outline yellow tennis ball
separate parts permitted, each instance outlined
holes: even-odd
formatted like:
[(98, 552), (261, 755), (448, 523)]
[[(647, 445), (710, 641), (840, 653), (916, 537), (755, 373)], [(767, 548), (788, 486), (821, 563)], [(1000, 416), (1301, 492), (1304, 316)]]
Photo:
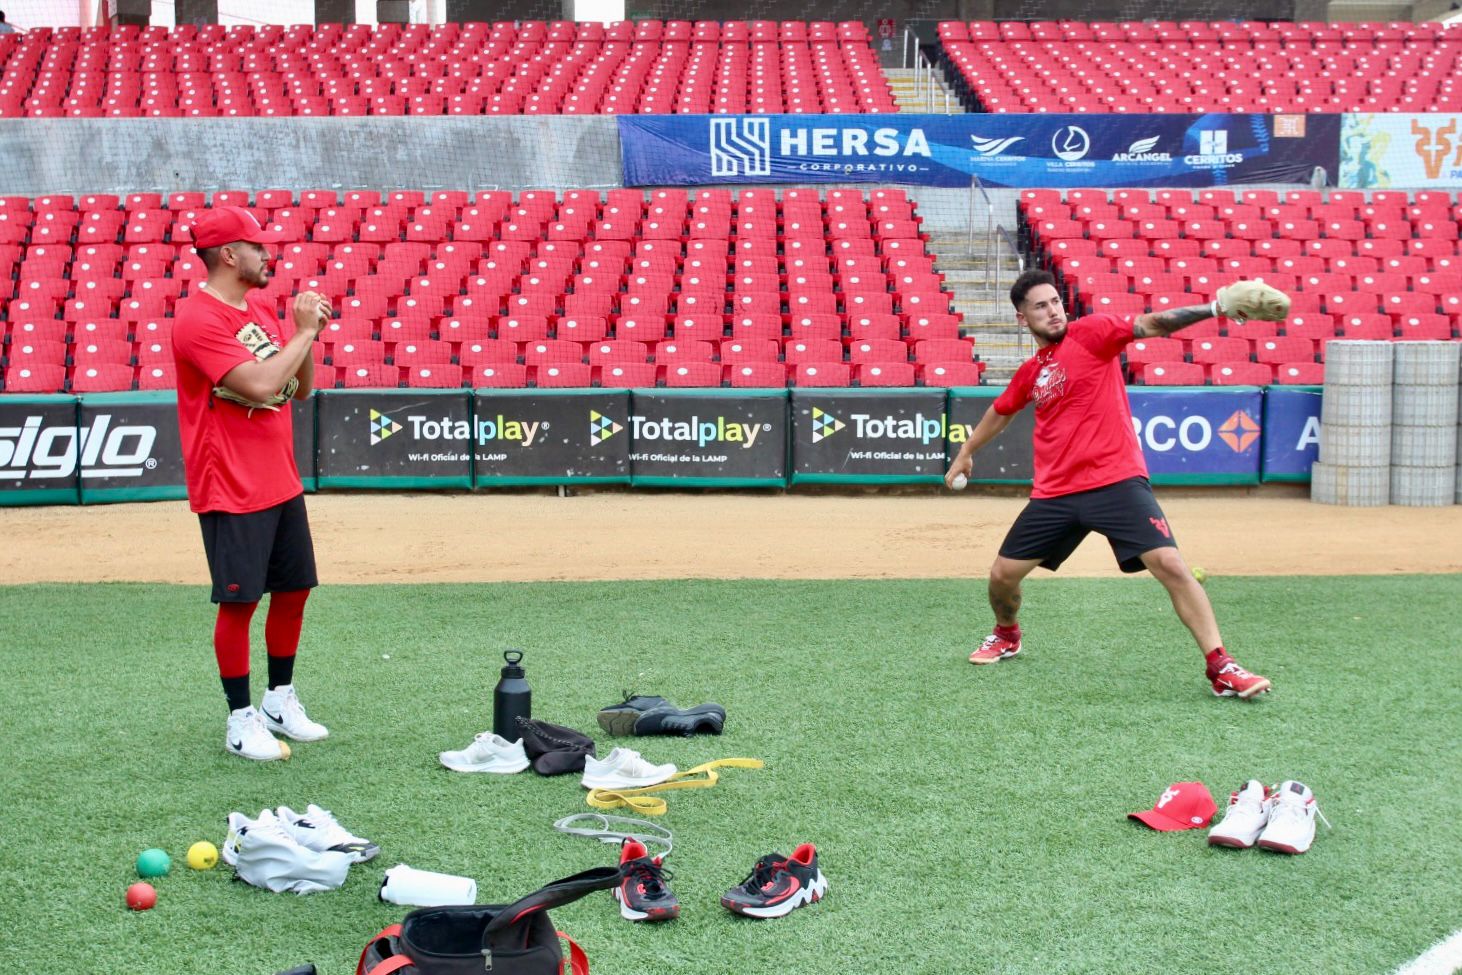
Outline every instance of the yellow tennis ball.
[(1202, 585), (1206, 584), (1208, 574), (1205, 569), (1198, 567), (1193, 567), (1192, 572), (1195, 579)]
[(287, 742), (280, 740), (279, 744), (281, 751), (281, 756), (283, 760), (287, 760), (291, 758), (291, 748)]
[(189, 867), (195, 870), (208, 870), (215, 866), (219, 857), (218, 849), (209, 841), (198, 841), (189, 847), (186, 858)]

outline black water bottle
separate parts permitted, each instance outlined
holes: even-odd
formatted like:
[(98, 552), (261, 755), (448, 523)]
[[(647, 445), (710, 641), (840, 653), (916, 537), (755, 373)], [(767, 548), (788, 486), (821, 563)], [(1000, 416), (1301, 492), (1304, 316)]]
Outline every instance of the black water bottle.
[(518, 718), (531, 719), (531, 691), (521, 664), (523, 653), (517, 650), (509, 650), (504, 653), (506, 664), (502, 669), (500, 681), (495, 688), (493, 732), (508, 741), (516, 741), (523, 737), (517, 723)]

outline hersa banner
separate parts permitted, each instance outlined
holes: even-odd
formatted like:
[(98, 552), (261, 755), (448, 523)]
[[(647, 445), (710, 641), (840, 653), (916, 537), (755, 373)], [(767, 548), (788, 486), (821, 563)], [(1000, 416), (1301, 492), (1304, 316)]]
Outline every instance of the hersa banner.
[(1317, 166), (1333, 177), (1338, 168), (1340, 115), (1234, 115), (1217, 113), (1200, 115), (983, 114), (935, 115), (621, 115), (618, 120), (626, 186), (749, 183), (863, 182), (968, 187), (975, 176), (987, 185), (1015, 187), (1202, 186), (1262, 182), (1308, 182)]

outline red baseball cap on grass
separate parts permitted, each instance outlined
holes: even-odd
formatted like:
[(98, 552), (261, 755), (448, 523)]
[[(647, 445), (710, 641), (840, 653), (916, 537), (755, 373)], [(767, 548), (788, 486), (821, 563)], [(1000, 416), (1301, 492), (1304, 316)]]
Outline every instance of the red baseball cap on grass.
[(192, 227), (193, 244), (198, 250), (221, 246), (239, 241), (266, 244), (281, 242), (286, 236), (283, 232), (265, 230), (251, 212), (241, 207), (223, 206), (210, 209), (198, 217)]
[(1200, 782), (1180, 782), (1169, 785), (1163, 792), (1152, 809), (1128, 814), (1130, 818), (1135, 819), (1157, 831), (1177, 831), (1197, 828), (1207, 825), (1216, 813), (1218, 807), (1206, 786)]

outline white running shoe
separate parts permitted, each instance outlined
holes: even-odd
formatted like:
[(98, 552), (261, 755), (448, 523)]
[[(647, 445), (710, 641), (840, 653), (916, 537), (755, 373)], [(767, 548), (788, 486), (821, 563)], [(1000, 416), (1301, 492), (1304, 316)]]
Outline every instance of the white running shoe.
[(654, 765), (645, 761), (638, 752), (627, 748), (617, 747), (602, 760), (586, 755), (582, 784), (588, 788), (605, 788), (612, 789), (644, 787), (666, 781), (677, 771), (674, 764)]
[(530, 764), (521, 739), (511, 742), (494, 733), (486, 732), (477, 735), (472, 743), (465, 749), (456, 751), (444, 751), (439, 754), (439, 761), (445, 768), (462, 773), (482, 772), (505, 774), (517, 773), (527, 768)]
[(220, 851), (221, 858), (228, 866), (236, 866), (241, 842), (244, 835), (255, 825), (255, 821), (250, 819), (240, 812), (230, 812), (227, 817), (227, 830), (225, 839)]
[[(266, 809), (237, 834), (237, 842), (225, 842), (225, 849), (230, 850), (237, 876), (250, 884), (276, 892), (290, 891), (301, 894), (340, 888), (354, 859), (351, 854), (334, 850), (316, 851), (302, 845), (273, 811)], [(231, 829), (237, 814), (231, 814)]]
[(345, 853), (356, 863), (369, 861), (380, 852), (379, 846), (364, 838), (356, 836), (342, 827), (330, 812), (314, 804), (309, 804), (303, 814), (297, 813), (288, 806), (279, 806), (276, 812), (278, 820), (284, 830), (302, 846), (312, 851)]
[(1244, 849), (1252, 847), (1268, 822), (1273, 802), (1263, 784), (1256, 780), (1249, 780), (1241, 789), (1231, 794), (1229, 805), (1222, 822), (1212, 828), (1208, 835), (1208, 845)]
[(310, 719), (300, 703), (293, 685), (289, 684), (266, 691), (259, 707), (265, 724), (269, 730), (283, 734), (297, 741), (308, 742), (322, 740), (328, 736), (328, 729), (323, 725)]
[(1279, 786), (1273, 798), (1273, 805), (1266, 825), (1257, 842), (1259, 847), (1288, 854), (1303, 854), (1310, 848), (1315, 834), (1315, 819), (1318, 809), (1314, 794), (1304, 783), (1288, 779)]
[(289, 759), (290, 753), (288, 745), (273, 737), (264, 723), (265, 719), (254, 707), (248, 706), (231, 712), (228, 717), (225, 747), (230, 753), (254, 760), (265, 761)]

